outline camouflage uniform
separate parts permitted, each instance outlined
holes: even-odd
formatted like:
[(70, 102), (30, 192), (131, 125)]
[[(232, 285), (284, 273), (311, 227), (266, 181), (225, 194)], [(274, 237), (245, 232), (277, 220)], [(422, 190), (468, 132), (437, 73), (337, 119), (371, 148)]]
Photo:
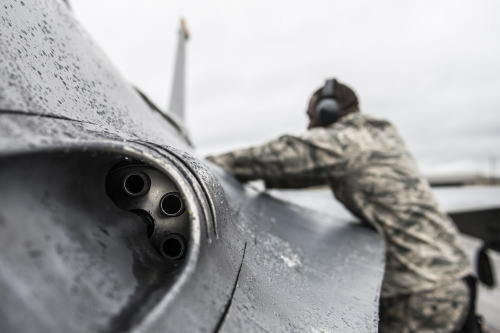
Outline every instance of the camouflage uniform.
[(465, 318), (468, 308), (468, 289), (461, 279), (469, 273), (469, 262), (458, 241), (456, 228), (434, 198), (427, 182), (420, 173), (414, 161), (394, 127), (388, 121), (376, 119), (359, 113), (352, 113), (327, 127), (315, 127), (299, 137), (286, 135), (263, 145), (207, 158), (228, 171), (241, 181), (263, 179), (268, 187), (298, 188), (329, 183), (338, 201), (343, 203), (354, 215), (371, 224), (384, 236), (387, 248), (386, 257), (386, 268), (382, 287), (380, 307), (381, 317), (380, 330), (390, 332), (410, 332), (417, 331), (448, 332), (458, 327)]

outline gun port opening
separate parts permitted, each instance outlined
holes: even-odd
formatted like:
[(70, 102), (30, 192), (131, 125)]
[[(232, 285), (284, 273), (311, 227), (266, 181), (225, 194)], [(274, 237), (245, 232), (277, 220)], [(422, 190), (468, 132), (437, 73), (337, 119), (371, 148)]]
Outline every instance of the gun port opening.
[(130, 212), (140, 217), (141, 219), (145, 224), (146, 225), (148, 238), (150, 238), (152, 235), (155, 229), (155, 222), (152, 216), (146, 211), (142, 209), (132, 209), (134, 210), (130, 210)]
[(146, 174), (142, 173), (131, 173), (126, 176), (123, 181), (123, 188), (126, 194), (130, 196), (136, 197), (141, 196), (148, 192), (150, 188), (150, 182), (149, 178)]
[(183, 213), (184, 211), (184, 205), (182, 199), (179, 194), (180, 193), (172, 192), (163, 196), (160, 202), (160, 208), (163, 213), (168, 216), (177, 216)]
[(186, 247), (184, 239), (179, 235), (175, 234), (171, 234), (161, 243), (160, 250), (161, 254), (166, 258), (172, 260), (180, 259), (184, 255)]

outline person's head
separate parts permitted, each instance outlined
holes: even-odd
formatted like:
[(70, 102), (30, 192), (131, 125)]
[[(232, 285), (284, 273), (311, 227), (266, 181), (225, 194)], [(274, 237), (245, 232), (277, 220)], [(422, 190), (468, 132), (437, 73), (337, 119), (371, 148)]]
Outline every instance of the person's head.
[(346, 115), (355, 112), (359, 112), (358, 101), (357, 97), (353, 90), (344, 84), (338, 82), (334, 79), (326, 81), (325, 85), (314, 92), (309, 102), (307, 112), (310, 122), (309, 121), (308, 129), (315, 127), (322, 126), (324, 127), (329, 125)]

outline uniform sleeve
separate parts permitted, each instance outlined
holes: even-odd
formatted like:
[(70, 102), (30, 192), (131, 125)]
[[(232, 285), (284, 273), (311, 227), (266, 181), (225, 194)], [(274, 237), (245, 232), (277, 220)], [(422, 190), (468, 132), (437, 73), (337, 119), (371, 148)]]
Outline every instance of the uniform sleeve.
[(263, 145), (235, 151), (221, 155), (207, 157), (209, 161), (219, 165), (242, 182), (259, 179), (264, 180), (267, 188), (300, 188), (326, 184), (332, 174), (343, 169), (344, 162), (343, 149), (334, 136), (330, 135), (324, 130), (313, 130), (300, 137), (285, 135)]

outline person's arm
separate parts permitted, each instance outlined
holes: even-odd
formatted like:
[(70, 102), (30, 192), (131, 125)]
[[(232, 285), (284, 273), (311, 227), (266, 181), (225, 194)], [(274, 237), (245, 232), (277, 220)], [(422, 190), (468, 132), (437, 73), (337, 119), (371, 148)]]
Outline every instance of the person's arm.
[(239, 150), (216, 156), (208, 156), (208, 160), (219, 165), (242, 182), (259, 179), (264, 180), (268, 188), (278, 187), (283, 188), (299, 188), (325, 184), (334, 172), (343, 169), (344, 160), (343, 151), (335, 136), (325, 130), (312, 130), (299, 137), (286, 135), (260, 146)]

